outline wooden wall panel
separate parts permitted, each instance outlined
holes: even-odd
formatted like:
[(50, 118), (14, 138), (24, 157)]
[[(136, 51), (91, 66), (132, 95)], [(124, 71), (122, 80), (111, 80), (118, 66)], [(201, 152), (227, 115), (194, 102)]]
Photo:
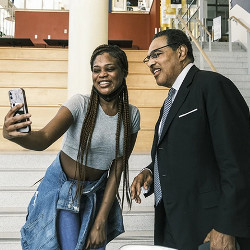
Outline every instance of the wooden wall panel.
[(44, 61), (32, 60), (12, 60), (5, 59), (7, 60), (0, 60), (0, 68), (2, 72), (67, 72), (68, 68), (68, 62), (66, 61), (57, 61), (56, 65), (53, 61), (48, 61), (42, 60)]
[(154, 135), (154, 131), (153, 130), (149, 131), (140, 130), (138, 134), (137, 139), (133, 152), (134, 153), (138, 154), (143, 153), (150, 153), (152, 145)]
[(0, 59), (8, 59), (35, 60), (39, 59), (39, 61), (42, 60), (57, 60), (55, 61), (62, 60), (68, 60), (68, 51), (67, 49), (57, 48), (46, 48), (46, 53), (44, 53), (45, 48), (26, 48), (14, 47), (10, 49), (9, 47), (0, 47)]
[(150, 130), (154, 129), (156, 123), (158, 119), (160, 111), (160, 108), (146, 108), (144, 107), (139, 109), (141, 117), (141, 129), (144, 130)]
[[(14, 87), (25, 87), (30, 112), (32, 115), (32, 128), (36, 130), (41, 128), (55, 115), (59, 108), (59, 105), (65, 102), (67, 98), (67, 55), (60, 49), (56, 49), (53, 52), (54, 55), (50, 57), (51, 50), (45, 49), (35, 50), (32, 52), (26, 49), (19, 48), (19, 51), (15, 51), (16, 48), (9, 48), (9, 54), (6, 49), (1, 57), (1, 47), (0, 50), (0, 71), (1, 75), (0, 84), (0, 117), (2, 117), (0, 124), (2, 128), (3, 122), (3, 118), (9, 109), (8, 90)], [(130, 68), (133, 68), (128, 76), (127, 81), (130, 102), (139, 108), (141, 115), (141, 129), (139, 132), (137, 141), (135, 146), (134, 153), (149, 153), (151, 149), (155, 124), (158, 118), (160, 109), (168, 93), (168, 89), (157, 85), (154, 78), (145, 65), (141, 61), (145, 54), (140, 51), (134, 51), (129, 50), (125, 51), (128, 55)], [(10, 151), (21, 150), (26, 150), (14, 144), (3, 139), (0, 134), (0, 150)], [(61, 140), (52, 145), (48, 150), (60, 150)], [(45, 63), (49, 63), (49, 67), (52, 72), (47, 72), (48, 68), (45, 70)], [(58, 50), (58, 61), (56, 54)], [(52, 71), (57, 69), (57, 73)]]
[[(37, 130), (43, 128), (56, 114), (60, 107), (59, 105), (57, 106), (44, 106), (36, 107), (29, 105), (28, 110), (29, 108), (29, 113), (31, 114), (32, 128), (33, 129)], [(0, 106), (0, 117), (4, 117), (10, 109), (9, 106)], [(3, 125), (4, 119), (0, 120), (0, 127), (4, 126)]]
[(42, 88), (62, 88), (67, 89), (67, 72), (1, 72), (0, 83), (0, 87), (9, 89), (9, 87), (14, 88), (20, 87), (27, 88), (25, 87)]
[[(35, 105), (59, 105), (65, 102), (67, 98), (67, 89), (55, 89), (52, 91), (51, 89), (41, 88), (25, 88), (26, 96), (28, 105), (34, 106)], [(0, 105), (5, 106), (7, 102), (8, 104), (9, 102), (8, 95), (8, 91), (6, 88), (6, 92), (1, 90), (0, 95)]]
[(129, 90), (129, 97), (130, 103), (140, 108), (143, 107), (153, 107), (158, 108), (162, 106), (165, 99), (166, 99), (168, 91), (168, 89), (164, 90)]
[[(2, 152), (19, 151), (28, 151), (28, 150), (10, 141), (3, 138), (2, 133), (2, 128), (0, 128), (0, 151)], [(51, 145), (47, 150), (48, 151), (57, 151), (61, 148), (62, 140), (62, 136), (61, 138)]]

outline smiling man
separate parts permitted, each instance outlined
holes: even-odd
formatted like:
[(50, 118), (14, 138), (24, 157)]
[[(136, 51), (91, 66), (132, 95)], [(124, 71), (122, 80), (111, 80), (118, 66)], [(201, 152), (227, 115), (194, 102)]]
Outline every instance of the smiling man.
[(194, 250), (205, 242), (210, 241), (210, 249), (222, 250), (223, 249), (234, 250), (238, 241), (241, 250), (250, 250), (250, 195), (250, 130), (249, 109), (239, 91), (229, 79), (217, 73), (200, 70), (193, 64), (194, 60), (191, 43), (185, 34), (181, 30), (169, 29), (155, 35), (148, 51), (148, 55), (144, 60), (155, 78), (157, 84), (171, 89), (162, 107), (159, 118), (156, 124), (153, 144), (151, 153), (152, 162), (135, 177), (131, 187), (132, 197), (137, 203), (141, 202), (140, 195), (142, 186), (148, 191), (147, 196), (154, 192), (155, 196), (155, 231), (154, 240), (156, 245), (188, 250)]

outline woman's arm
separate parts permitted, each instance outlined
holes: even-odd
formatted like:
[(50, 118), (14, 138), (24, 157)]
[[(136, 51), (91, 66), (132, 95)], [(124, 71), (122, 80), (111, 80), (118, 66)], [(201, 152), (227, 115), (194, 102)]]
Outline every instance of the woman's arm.
[[(109, 213), (115, 199), (117, 191), (119, 187), (121, 176), (123, 171), (122, 164), (122, 157), (117, 160), (117, 172), (115, 169), (115, 163), (114, 161), (111, 167), (109, 176), (105, 190), (103, 200), (99, 211), (96, 218), (93, 226), (90, 233), (86, 247), (88, 249), (89, 247), (93, 248), (96, 247), (100, 247), (104, 245), (105, 244), (106, 236), (106, 225)], [(137, 135), (137, 133), (133, 133), (135, 134), (132, 134), (130, 139), (131, 141), (131, 145), (129, 155), (130, 156), (134, 147)]]
[(22, 133), (17, 131), (17, 129), (24, 127), (31, 124), (31, 121), (16, 123), (17, 122), (22, 120), (22, 119), (31, 117), (30, 113), (25, 115), (14, 116), (14, 114), (19, 108), (20, 110), (21, 104), (12, 108), (7, 114), (4, 121), (3, 132), (3, 137), (16, 143), (25, 148), (32, 150), (41, 151), (47, 148), (64, 134), (72, 123), (73, 121), (73, 117), (70, 111), (66, 107), (62, 106), (59, 110), (56, 115), (45, 127), (40, 130), (36, 131), (32, 131), (29, 133)]

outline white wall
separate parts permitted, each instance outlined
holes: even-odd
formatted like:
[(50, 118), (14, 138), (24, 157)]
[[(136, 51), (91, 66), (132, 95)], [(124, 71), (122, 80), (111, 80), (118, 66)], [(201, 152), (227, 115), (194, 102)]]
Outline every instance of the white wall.
[[(231, 21), (232, 33), (232, 42), (240, 41), (245, 47), (246, 49), (247, 47), (247, 34), (246, 29), (241, 26), (241, 25), (236, 23), (235, 21)], [(241, 7), (239, 5), (235, 5), (229, 12), (229, 17), (234, 16), (244, 23), (246, 26), (250, 27), (250, 13), (249, 13)]]

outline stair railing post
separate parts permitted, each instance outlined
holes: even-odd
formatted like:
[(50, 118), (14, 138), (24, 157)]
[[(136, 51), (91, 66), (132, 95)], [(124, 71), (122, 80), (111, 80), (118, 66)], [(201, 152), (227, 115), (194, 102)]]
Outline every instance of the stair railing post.
[(209, 51), (211, 51), (211, 35), (208, 35), (209, 39)]
[(200, 69), (203, 70), (204, 70), (204, 59), (202, 54), (200, 51), (199, 55), (200, 53)]
[(197, 22), (195, 22), (194, 25), (194, 36), (197, 40)]
[(11, 12), (11, 36), (13, 39), (14, 35), (14, 27), (15, 23), (14, 16), (14, 8), (12, 5)]
[(250, 74), (250, 32), (248, 29), (247, 32), (247, 54), (248, 60), (247, 58), (248, 64), (248, 74)]
[[(1, 12), (2, 9), (0, 7), (0, 32), (2, 32), (2, 10)], [(0, 33), (0, 38), (2, 35), (2, 33)]]
[(231, 26), (231, 19), (228, 19), (229, 34), (229, 52), (232, 52), (232, 41)]

